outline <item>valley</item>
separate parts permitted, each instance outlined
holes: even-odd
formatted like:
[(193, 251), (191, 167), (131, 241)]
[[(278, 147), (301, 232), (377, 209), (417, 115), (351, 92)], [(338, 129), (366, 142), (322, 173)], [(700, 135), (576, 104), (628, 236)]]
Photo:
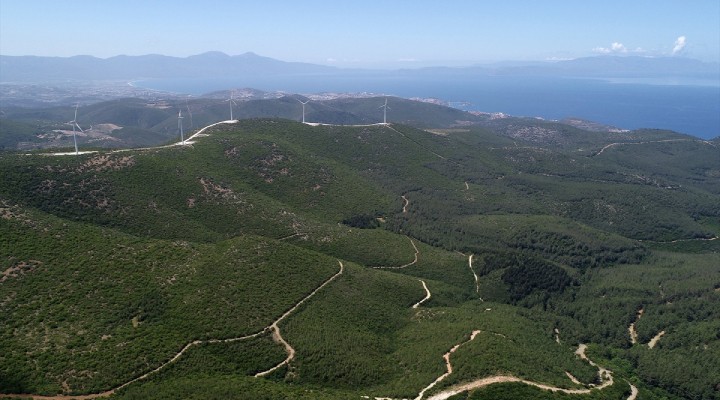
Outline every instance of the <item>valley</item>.
[[(418, 110), (403, 102), (412, 124), (304, 124), (276, 117), (214, 122), (194, 132), (185, 143), (49, 157), (45, 153), (0, 153), (0, 270), (5, 271), (0, 286), (0, 398), (299, 398), (558, 399), (573, 396), (594, 399), (718, 398), (720, 296), (719, 244), (720, 224), (720, 152), (717, 141), (699, 141), (669, 131), (641, 130), (600, 135), (558, 123), (521, 119), (481, 120), (460, 130), (417, 123)], [(375, 106), (365, 99), (345, 109)], [(343, 121), (364, 122), (360, 113)], [(440, 110), (449, 120), (455, 111)]]

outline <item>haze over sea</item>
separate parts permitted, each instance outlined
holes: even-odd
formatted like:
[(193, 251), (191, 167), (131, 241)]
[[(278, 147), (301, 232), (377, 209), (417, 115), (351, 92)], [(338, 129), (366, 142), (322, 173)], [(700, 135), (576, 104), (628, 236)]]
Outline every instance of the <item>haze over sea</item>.
[(437, 98), (454, 104), (468, 103), (458, 107), (469, 111), (500, 112), (516, 116), (539, 117), (552, 120), (572, 117), (585, 119), (626, 129), (650, 128), (667, 129), (708, 139), (720, 136), (720, 82), (710, 80), (696, 81), (647, 80), (637, 79), (609, 80), (544, 77), (492, 76), (459, 76), (454, 78), (413, 75), (399, 71), (395, 73), (368, 73), (364, 75), (351, 75), (284, 76), (261, 79), (256, 78), (228, 77), (205, 79), (154, 79), (135, 82), (139, 87), (196, 95), (233, 88), (252, 88), (268, 91), (282, 91), (290, 93), (351, 92), (367, 92), (404, 97)]

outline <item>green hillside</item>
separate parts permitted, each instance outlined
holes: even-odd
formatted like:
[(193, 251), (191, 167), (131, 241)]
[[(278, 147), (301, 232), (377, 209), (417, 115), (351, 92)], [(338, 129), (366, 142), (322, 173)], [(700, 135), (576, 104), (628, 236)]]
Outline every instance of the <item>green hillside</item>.
[[(84, 105), (78, 108), (78, 123), (83, 132), (77, 131), (76, 136), (82, 148), (118, 148), (155, 146), (170, 141), (179, 141), (178, 112), (183, 114), (183, 129), (188, 132), (218, 121), (230, 119), (230, 108), (227, 100), (208, 96), (185, 101), (173, 100), (150, 100), (127, 98)], [(0, 149), (19, 150), (73, 147), (72, 128), (67, 122), (74, 119), (74, 107), (32, 108), (10, 107), (2, 109), (3, 117), (0, 121)], [(324, 100), (308, 102), (306, 106), (306, 122), (347, 125), (382, 123), (382, 111), (378, 107), (383, 105), (386, 97)], [(391, 108), (390, 121), (430, 128), (446, 128), (458, 125), (477, 123), (485, 119), (466, 112), (438, 105), (391, 97), (388, 104)], [(237, 100), (233, 102), (233, 119), (260, 118), (281, 118), (302, 121), (302, 107), (298, 100), (307, 101), (304, 97), (294, 95), (268, 99)]]
[[(121, 399), (346, 399), (350, 398), (625, 399), (637, 388), (641, 399), (720, 399), (720, 239), (720, 150), (716, 144), (664, 131), (639, 131), (605, 135), (564, 125), (518, 120), (477, 122), (477, 126), (452, 127), (455, 110), (431, 123), (352, 126), (299, 124), (299, 103), (291, 97), (242, 103), (235, 111), (240, 118), (273, 109), (282, 118), (248, 119), (217, 125), (188, 145), (64, 156), (0, 152), (0, 395), (95, 395)], [(153, 109), (126, 99), (114, 114), (99, 105), (83, 114), (120, 125), (138, 121), (138, 129), (171, 131), (178, 109)], [(305, 119), (323, 112), (368, 123), (378, 98), (357, 102), (314, 103)], [(228, 103), (190, 103), (196, 127), (222, 118)], [(413, 120), (411, 103), (388, 101), (399, 119)], [(528, 129), (508, 134), (509, 125), (523, 123)], [(547, 141), (529, 133), (554, 130)]]

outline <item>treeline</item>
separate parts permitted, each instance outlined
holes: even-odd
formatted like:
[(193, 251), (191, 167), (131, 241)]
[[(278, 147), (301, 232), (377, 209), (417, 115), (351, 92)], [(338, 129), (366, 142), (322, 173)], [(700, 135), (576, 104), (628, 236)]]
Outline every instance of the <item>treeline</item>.
[(573, 281), (564, 269), (544, 260), (511, 253), (490, 253), (482, 256), (482, 265), (477, 269), (477, 273), (482, 276), (486, 275), (496, 270), (504, 269), (501, 278), (508, 288), (511, 301), (514, 305), (526, 297), (538, 292), (542, 292), (542, 296), (546, 301), (550, 294), (563, 291), (565, 287), (569, 286)]
[(625, 245), (617, 243), (613, 246), (609, 246), (603, 243), (596, 243), (580, 242), (568, 234), (531, 229), (527, 231), (521, 231), (515, 237), (514, 247), (523, 252), (527, 252), (557, 261), (572, 267), (581, 269), (593, 267), (607, 266), (613, 264), (633, 264), (641, 262), (650, 252), (646, 249), (638, 245)]
[(368, 214), (357, 214), (343, 220), (342, 223), (349, 226), (358, 228), (363, 229), (371, 229), (376, 228), (380, 226), (380, 222), (377, 216), (372, 215)]

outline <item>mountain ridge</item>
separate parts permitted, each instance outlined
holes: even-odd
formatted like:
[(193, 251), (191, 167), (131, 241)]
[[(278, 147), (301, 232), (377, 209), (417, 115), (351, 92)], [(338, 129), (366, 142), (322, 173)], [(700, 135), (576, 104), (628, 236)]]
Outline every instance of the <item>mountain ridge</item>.
[(269, 76), (287, 74), (306, 74), (367, 73), (440, 74), (522, 75), (602, 77), (681, 77), (720, 80), (720, 64), (681, 57), (599, 56), (540, 63), (501, 63), (460, 67), (428, 67), (416, 69), (350, 69), (303, 62), (285, 61), (259, 55), (253, 52), (231, 55), (218, 51), (209, 51), (186, 57), (180, 57), (152, 54), (134, 56), (120, 55), (104, 58), (85, 55), (66, 57), (20, 56), (0, 55), (0, 82), (50, 81), (67, 79), (84, 80), (140, 79), (157, 78), (192, 78), (212, 77), (221, 74), (247, 74), (261, 76)]
[(120, 55), (107, 58), (99, 58), (87, 55), (66, 57), (18, 56), (0, 55), (0, 82), (8, 82), (49, 81), (69, 79), (80, 80), (115, 80), (149, 78), (186, 78), (211, 77), (220, 74), (260, 74), (265, 75), (282, 74), (334, 72), (337, 68), (326, 66), (297, 62), (287, 62), (261, 56), (251, 52), (233, 56), (221, 52), (213, 51), (187, 57), (177, 57), (154, 54), (136, 56)]

